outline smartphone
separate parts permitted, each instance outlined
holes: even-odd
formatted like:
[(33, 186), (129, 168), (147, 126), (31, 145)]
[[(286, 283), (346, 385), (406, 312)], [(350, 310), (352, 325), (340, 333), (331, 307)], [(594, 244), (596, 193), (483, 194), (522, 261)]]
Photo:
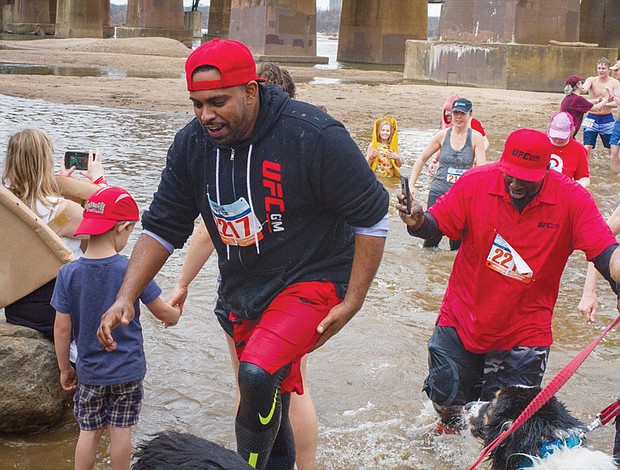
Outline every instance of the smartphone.
[(64, 156), (65, 168), (68, 169), (75, 166), (76, 170), (87, 170), (88, 166), (89, 152), (81, 152), (67, 151)]
[(401, 176), (401, 191), (405, 196), (406, 213), (411, 215), (411, 193), (409, 185), (409, 178), (404, 176)]

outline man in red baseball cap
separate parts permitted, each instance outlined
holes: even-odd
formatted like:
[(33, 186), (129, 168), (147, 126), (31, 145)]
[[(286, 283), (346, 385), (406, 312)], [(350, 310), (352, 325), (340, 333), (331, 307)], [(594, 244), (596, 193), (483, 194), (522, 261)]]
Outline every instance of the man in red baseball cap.
[(509, 135), (499, 161), (469, 170), (426, 213), (415, 203), (409, 216), (405, 213), (404, 195), (399, 196), (398, 211), (410, 234), (424, 239), (444, 235), (452, 239), (462, 238), (462, 245), (456, 257), (434, 332), (429, 343), (429, 374), (423, 387), (439, 414), (441, 427), (458, 427), (461, 406), (470, 401), (491, 399), (497, 389), (510, 385), (541, 385), (552, 340), (551, 320), (563, 270), (570, 254), (576, 249), (582, 250), (603, 274), (618, 294), (618, 286), (610, 274), (610, 263), (620, 269), (620, 258), (612, 255), (618, 245), (591, 196), (583, 187), (557, 171), (549, 171), (551, 143), (547, 135), (536, 130), (519, 129)]
[(175, 136), (157, 193), (141, 221), (145, 231), (136, 243), (124, 283), (115, 305), (104, 315), (98, 335), (102, 345), (111, 351), (115, 346), (110, 330), (133, 316), (132, 305), (139, 288), (155, 276), (174, 248), (182, 247), (193, 230), (195, 219), (201, 215), (217, 252), (221, 281), (218, 291), (219, 300), (234, 326), (233, 336), (239, 361), (238, 374), (240, 401), (236, 421), (237, 450), (254, 468), (293, 468), (295, 461), (294, 443), (288, 420), (290, 392), (304, 393), (299, 366), (300, 358), (332, 337), (359, 311), (381, 259), (387, 234), (389, 194), (375, 177), (360, 150), (343, 125), (316, 107), (291, 98), (278, 86), (260, 84), (251, 51), (239, 41), (215, 39), (200, 46), (190, 54), (185, 66), (187, 87), (196, 118)]

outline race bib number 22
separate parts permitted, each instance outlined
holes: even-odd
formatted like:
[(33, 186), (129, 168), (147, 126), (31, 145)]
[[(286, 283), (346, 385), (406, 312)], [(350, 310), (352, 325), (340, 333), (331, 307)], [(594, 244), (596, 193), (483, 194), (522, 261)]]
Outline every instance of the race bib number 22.
[(503, 275), (527, 284), (531, 282), (533, 273), (531, 269), (519, 254), (497, 233), (495, 239), (486, 260), (486, 266), (495, 271)]

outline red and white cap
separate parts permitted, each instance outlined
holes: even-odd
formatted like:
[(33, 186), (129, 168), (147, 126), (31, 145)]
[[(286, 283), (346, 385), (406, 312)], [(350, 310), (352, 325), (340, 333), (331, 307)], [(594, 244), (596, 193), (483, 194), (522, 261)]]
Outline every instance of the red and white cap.
[(84, 235), (100, 235), (112, 229), (118, 222), (127, 221), (139, 221), (139, 209), (136, 202), (130, 194), (122, 188), (113, 186), (110, 186), (100, 189), (91, 195), (84, 208), (83, 218), (73, 236)]

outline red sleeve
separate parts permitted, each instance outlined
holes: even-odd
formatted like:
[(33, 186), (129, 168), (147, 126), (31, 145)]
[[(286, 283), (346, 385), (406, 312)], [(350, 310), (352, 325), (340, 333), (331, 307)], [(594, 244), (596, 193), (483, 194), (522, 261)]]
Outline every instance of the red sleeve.
[(576, 181), (582, 178), (586, 178), (590, 176), (589, 170), (588, 157), (588, 152), (586, 148), (581, 145), (580, 144), (576, 150), (577, 158), (577, 165), (573, 177)]
[(607, 247), (617, 242), (610, 229), (598, 209), (594, 200), (587, 190), (579, 185), (573, 183), (572, 192), (569, 196), (569, 200), (571, 203), (573, 215), (572, 220), (573, 245), (575, 249), (583, 251), (589, 261), (596, 257)]
[(471, 124), (471, 128), (478, 131), (483, 136), (487, 135), (486, 134), (481, 124), (477, 119), (473, 118), (472, 117)]

